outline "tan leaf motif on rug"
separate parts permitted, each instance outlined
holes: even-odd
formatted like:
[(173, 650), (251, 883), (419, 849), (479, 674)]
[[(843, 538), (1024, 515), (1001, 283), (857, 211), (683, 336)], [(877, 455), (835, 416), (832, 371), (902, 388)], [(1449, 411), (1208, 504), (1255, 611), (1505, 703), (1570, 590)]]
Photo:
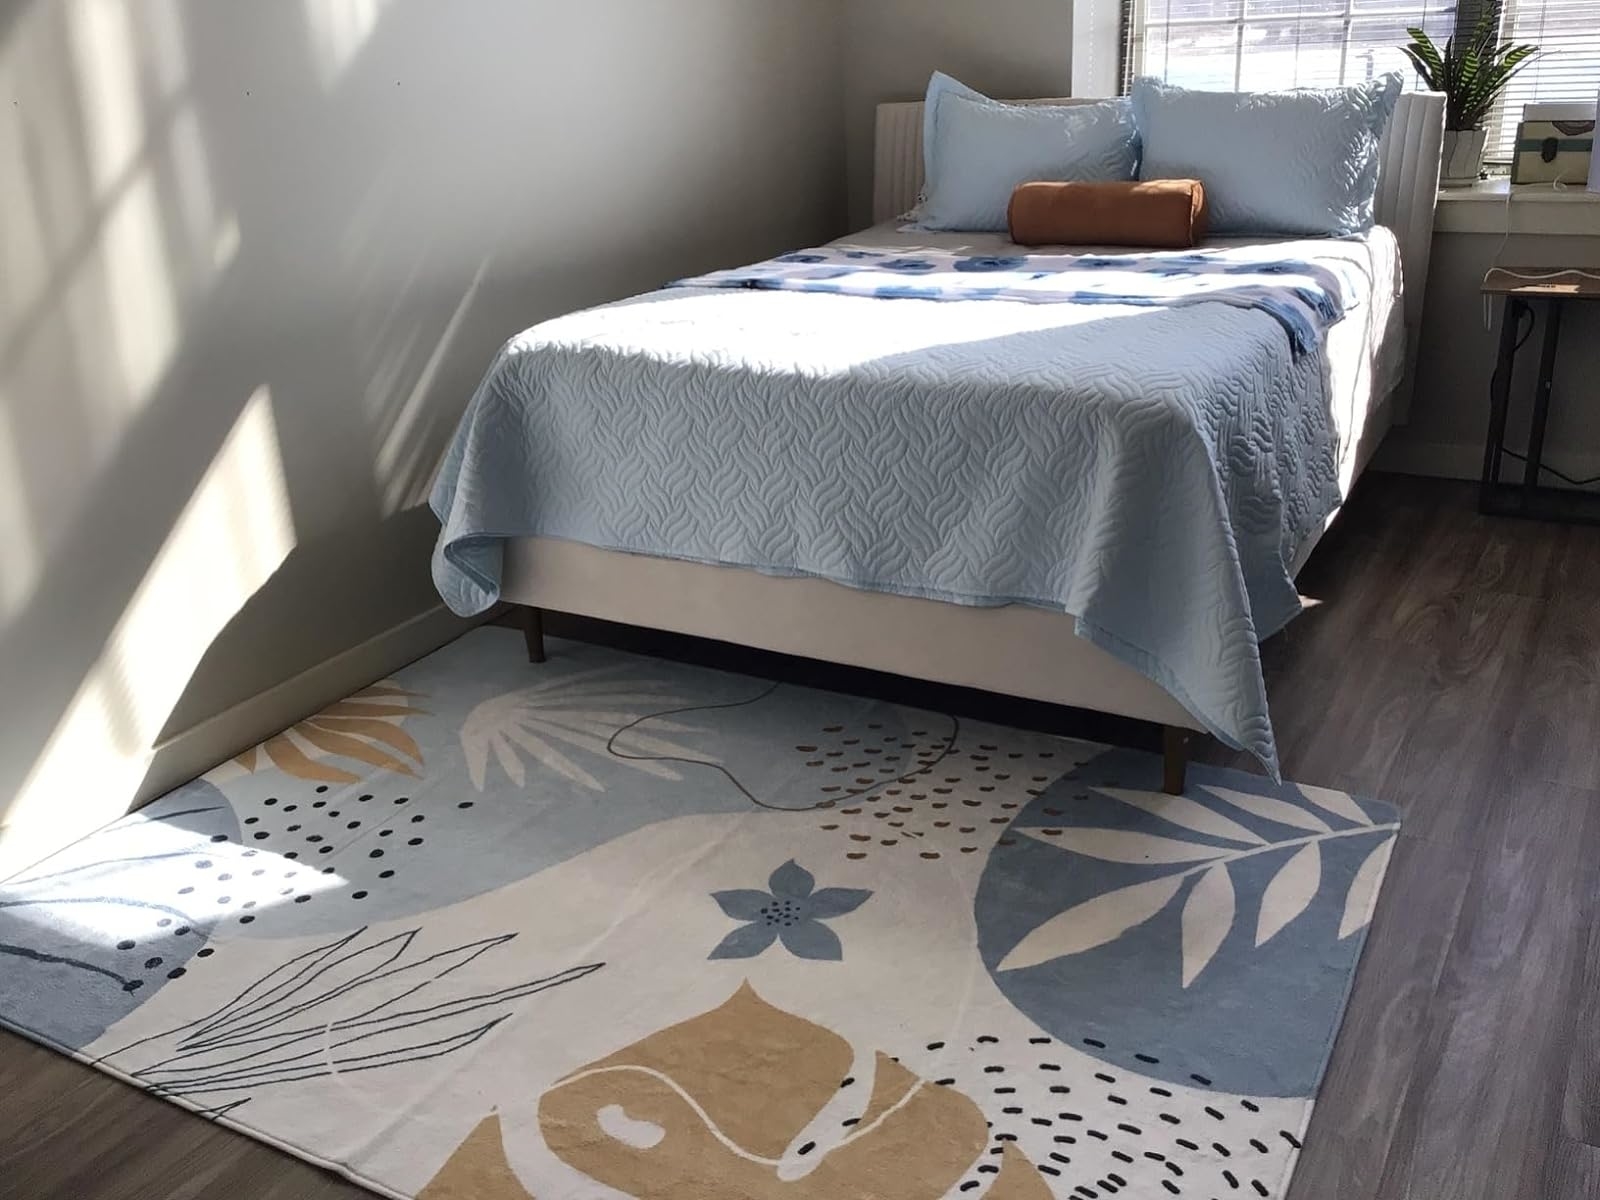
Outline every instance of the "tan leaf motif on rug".
[[(824, 1132), (816, 1121), (850, 1072), (854, 1056), (849, 1044), (834, 1032), (766, 1003), (746, 982), (722, 1007), (654, 1034), (556, 1083), (544, 1095), (539, 1110), (541, 1130), (551, 1151), (575, 1169), (640, 1200), (831, 1200), (844, 1195), (881, 1200), (937, 1200), (959, 1182), (989, 1144), (986, 1118), (966, 1095), (926, 1082), (881, 1052), (877, 1054), (870, 1097), (855, 1118)], [(1009, 1147), (989, 1195), (1007, 1200), (1044, 1200), (1051, 1194), (1025, 1155)], [(633, 1127), (654, 1135), (625, 1140), (614, 1135), (619, 1117)]]
[(454, 1152), (441, 1169), (419, 1194), (416, 1200), (534, 1200), (533, 1196), (524, 1188), (506, 1158), (499, 1117), (493, 1113), (482, 1120)]
[(357, 783), (363, 776), (328, 761), (340, 758), (415, 778), (424, 756), (416, 742), (400, 725), (405, 718), (426, 713), (410, 703), (420, 695), (385, 682), (373, 685), (303, 721), (236, 757), (233, 762), (248, 773), (271, 765), (296, 778), (339, 784)]

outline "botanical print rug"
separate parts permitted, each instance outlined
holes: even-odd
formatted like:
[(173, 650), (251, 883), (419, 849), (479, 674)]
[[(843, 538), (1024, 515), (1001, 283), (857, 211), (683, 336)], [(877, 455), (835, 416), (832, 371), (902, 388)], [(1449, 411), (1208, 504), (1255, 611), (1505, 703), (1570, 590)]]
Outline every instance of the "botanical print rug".
[(569, 643), (553, 643), (548, 664), (528, 665), (517, 632), (485, 628), (271, 740), (0, 887), (0, 1016), (9, 1026), (193, 1110), (337, 1170), (383, 1194), (428, 1200), (648, 1197), (654, 1200), (1020, 1200), (1284, 1195), (1396, 834), (1394, 811), (1344, 794), (1199, 767), (1184, 798), (1162, 796), (1154, 757)]

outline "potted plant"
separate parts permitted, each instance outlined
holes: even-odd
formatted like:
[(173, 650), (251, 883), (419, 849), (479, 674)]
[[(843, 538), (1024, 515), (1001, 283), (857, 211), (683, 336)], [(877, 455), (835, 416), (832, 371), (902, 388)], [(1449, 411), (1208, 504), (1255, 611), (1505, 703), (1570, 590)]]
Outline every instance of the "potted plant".
[(1486, 139), (1485, 119), (1513, 76), (1538, 52), (1538, 46), (1500, 41), (1503, 0), (1487, 0), (1472, 32), (1465, 40), (1448, 39), (1442, 53), (1421, 27), (1406, 30), (1413, 41), (1403, 48), (1428, 90), (1445, 93), (1447, 103), (1441, 184), (1445, 187), (1470, 186), (1480, 178)]

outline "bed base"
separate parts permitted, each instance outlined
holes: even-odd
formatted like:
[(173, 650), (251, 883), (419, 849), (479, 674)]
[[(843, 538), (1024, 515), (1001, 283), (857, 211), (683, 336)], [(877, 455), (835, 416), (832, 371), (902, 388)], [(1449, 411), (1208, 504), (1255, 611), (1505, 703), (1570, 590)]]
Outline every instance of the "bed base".
[[(854, 589), (819, 579), (768, 576), (755, 571), (624, 553), (551, 538), (518, 538), (506, 543), (501, 595), (517, 606), (530, 663), (545, 662), (542, 610), (570, 613), (636, 627), (666, 631), (1136, 719), (1163, 729), (1164, 791), (1181, 794), (1199, 722), (1160, 686), (1077, 635), (1072, 616), (1022, 605), (983, 608)], [(1347, 472), (1346, 488), (1361, 474), (1394, 419), (1392, 395), (1371, 412)], [(1297, 576), (1320, 537), (1313, 537), (1302, 547), (1290, 569)]]
[[(1163, 724), (1163, 792), (1173, 795), (1181, 795), (1185, 790), (1188, 761), (1196, 733), (1193, 729)], [(544, 635), (543, 609), (532, 605), (518, 604), (517, 608), (517, 623), (523, 633), (529, 662), (536, 665), (546, 662)]]

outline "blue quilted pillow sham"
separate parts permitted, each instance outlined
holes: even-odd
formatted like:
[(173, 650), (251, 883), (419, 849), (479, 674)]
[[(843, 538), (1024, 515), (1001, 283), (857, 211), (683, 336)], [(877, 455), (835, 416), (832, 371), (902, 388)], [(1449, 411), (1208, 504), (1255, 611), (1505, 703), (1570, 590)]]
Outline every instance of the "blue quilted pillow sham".
[(1132, 101), (1143, 149), (1140, 179), (1197, 178), (1205, 185), (1213, 235), (1349, 235), (1372, 228), (1382, 140), (1402, 88), (1401, 76), (1394, 74), (1350, 87), (1271, 93), (1232, 93), (1189, 90), (1146, 78), (1134, 82)]
[(1007, 209), (1012, 192), (1022, 183), (1037, 181), (1101, 181), (1135, 179), (1139, 150), (1130, 103), (1121, 100), (1073, 106), (1000, 104), (942, 74), (935, 74), (929, 86), (924, 117), (925, 183), (922, 200), (911, 218), (918, 228), (933, 231), (1001, 232), (1007, 229)]

